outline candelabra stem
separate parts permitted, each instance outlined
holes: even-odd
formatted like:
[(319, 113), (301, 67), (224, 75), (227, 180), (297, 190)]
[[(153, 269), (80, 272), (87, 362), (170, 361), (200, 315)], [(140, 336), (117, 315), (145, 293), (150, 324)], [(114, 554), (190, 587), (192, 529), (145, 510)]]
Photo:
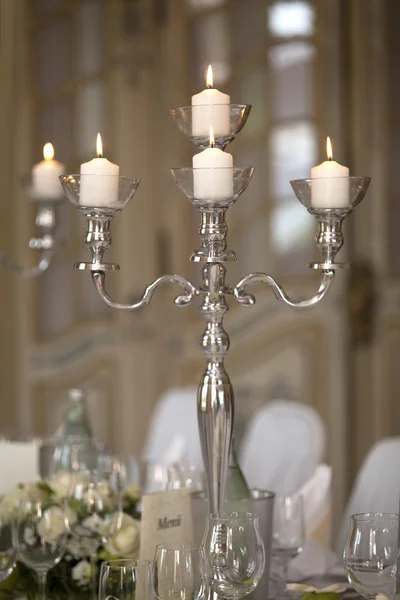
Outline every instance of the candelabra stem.
[(6, 269), (11, 271), (17, 276), (21, 278), (33, 278), (39, 276), (47, 270), (53, 258), (56, 244), (55, 239), (55, 233), (57, 221), (56, 206), (52, 203), (41, 203), (39, 206), (35, 222), (38, 234), (38, 237), (33, 238), (28, 242), (31, 249), (39, 250), (39, 259), (37, 265), (31, 268), (23, 267), (14, 262), (15, 261), (0, 249), (0, 261)]
[(210, 512), (223, 512), (226, 481), (234, 415), (234, 397), (232, 384), (224, 366), (224, 358), (229, 348), (229, 337), (223, 326), (223, 319), (228, 309), (225, 297), (228, 291), (225, 285), (225, 277), (226, 269), (222, 263), (210, 263), (203, 267), (203, 285), (200, 291), (205, 294), (201, 308), (201, 312), (206, 320), (206, 327), (201, 339), (201, 346), (207, 361), (206, 369), (200, 381), (198, 392), (198, 420), (203, 459), (207, 481)]

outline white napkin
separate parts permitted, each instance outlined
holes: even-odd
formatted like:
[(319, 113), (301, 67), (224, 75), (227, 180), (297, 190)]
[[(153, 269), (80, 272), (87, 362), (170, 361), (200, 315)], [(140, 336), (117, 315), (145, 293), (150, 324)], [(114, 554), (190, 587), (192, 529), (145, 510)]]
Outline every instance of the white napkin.
[(338, 558), (332, 550), (313, 540), (307, 540), (303, 550), (289, 565), (289, 579), (292, 581), (301, 580), (312, 576), (325, 574), (333, 568), (338, 562)]
[(316, 469), (313, 476), (294, 494), (294, 497), (299, 496), (303, 496), (303, 500), (305, 516), (306, 535), (309, 535), (325, 516), (326, 512), (330, 505), (330, 498), (332, 474), (332, 467), (325, 464), (320, 464)]
[(6, 442), (0, 442), (0, 494), (6, 494), (12, 492), (19, 483), (26, 483), (36, 481), (39, 477), (39, 447), (37, 441), (27, 442)]

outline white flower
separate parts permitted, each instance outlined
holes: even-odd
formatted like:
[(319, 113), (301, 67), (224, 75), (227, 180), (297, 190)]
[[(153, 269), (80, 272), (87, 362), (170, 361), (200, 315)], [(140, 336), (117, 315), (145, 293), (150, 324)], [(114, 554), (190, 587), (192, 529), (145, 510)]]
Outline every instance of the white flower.
[(0, 515), (2, 519), (6, 520), (10, 520), (17, 514), (20, 501), (23, 497), (24, 491), (19, 489), (3, 497), (0, 504)]
[[(140, 523), (128, 514), (123, 513), (119, 530), (112, 536), (105, 546), (106, 551), (112, 555), (127, 558), (137, 558), (138, 556), (140, 544)], [(120, 517), (120, 513), (115, 513), (112, 520), (112, 524), (115, 524)]]
[(76, 522), (76, 515), (72, 510), (68, 508), (65, 514), (61, 508), (56, 506), (52, 506), (45, 511), (37, 525), (37, 532), (39, 536), (43, 538), (45, 542), (50, 543), (57, 542), (62, 535), (67, 533), (65, 520), (67, 519), (70, 525)]
[(85, 537), (76, 538), (72, 537), (73, 538), (68, 539), (66, 546), (66, 551), (69, 555), (75, 559), (92, 556), (94, 554), (95, 554), (99, 546), (99, 540)]
[(34, 529), (31, 527), (26, 527), (24, 530), (24, 542), (29, 546), (33, 546), (36, 544), (37, 538)]
[(103, 519), (96, 513), (82, 520), (81, 524), (84, 529), (88, 532), (92, 532), (101, 535), (105, 536), (109, 529), (109, 522)]
[(76, 486), (85, 482), (85, 478), (83, 474), (79, 473), (71, 473), (67, 471), (60, 471), (49, 483), (51, 487), (55, 493), (56, 497), (61, 499), (66, 497), (71, 490), (73, 486)]
[(80, 587), (86, 587), (89, 583), (91, 579), (91, 567), (90, 563), (86, 560), (82, 560), (73, 567), (72, 572), (72, 579), (77, 582)]

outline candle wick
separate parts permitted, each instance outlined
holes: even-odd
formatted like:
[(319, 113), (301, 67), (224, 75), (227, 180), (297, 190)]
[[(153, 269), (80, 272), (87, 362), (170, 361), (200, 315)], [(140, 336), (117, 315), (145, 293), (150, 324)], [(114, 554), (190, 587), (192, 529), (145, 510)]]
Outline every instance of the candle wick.
[(211, 141), (210, 146), (212, 148), (216, 147), (215, 146), (215, 142), (213, 141)]
[(213, 87), (213, 85), (209, 83), (206, 84), (207, 89), (212, 89)]
[(98, 158), (102, 158), (103, 157), (102, 153), (98, 152), (97, 155)]
[(333, 159), (332, 155), (331, 157), (330, 155), (328, 158), (328, 161), (332, 161)]

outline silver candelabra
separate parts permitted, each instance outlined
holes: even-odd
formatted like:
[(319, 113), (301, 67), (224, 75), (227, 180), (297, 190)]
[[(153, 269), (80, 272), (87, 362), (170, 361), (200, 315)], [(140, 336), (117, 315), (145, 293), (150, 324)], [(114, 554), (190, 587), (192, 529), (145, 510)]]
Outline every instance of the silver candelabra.
[[(118, 197), (108, 206), (96, 206), (95, 198), (91, 200), (92, 207), (80, 201), (80, 188), (83, 178), (99, 178), (95, 184), (101, 186), (101, 175), (68, 175), (60, 178), (67, 197), (86, 218), (87, 227), (85, 242), (91, 253), (91, 261), (75, 263), (75, 268), (91, 271), (94, 284), (100, 296), (108, 306), (121, 310), (135, 310), (149, 303), (158, 286), (168, 283), (178, 284), (184, 292), (175, 298), (176, 306), (186, 306), (198, 295), (202, 300), (200, 311), (207, 323), (201, 339), (201, 347), (206, 359), (206, 367), (198, 387), (198, 418), (201, 444), (211, 512), (223, 512), (225, 488), (234, 416), (234, 391), (223, 361), (231, 343), (222, 323), (228, 308), (227, 298), (234, 299), (244, 306), (252, 306), (256, 298), (246, 290), (253, 283), (262, 281), (271, 287), (277, 299), (294, 308), (303, 308), (315, 305), (326, 295), (332, 285), (336, 270), (349, 265), (335, 262), (336, 255), (343, 244), (342, 221), (363, 198), (371, 180), (367, 177), (348, 177), (349, 201), (345, 206), (337, 207), (318, 208), (318, 200), (312, 192), (312, 180), (298, 180), (290, 182), (298, 199), (317, 220), (316, 242), (322, 256), (321, 262), (308, 264), (308, 267), (320, 270), (320, 283), (318, 291), (312, 298), (298, 301), (292, 300), (272, 276), (264, 273), (253, 273), (244, 278), (232, 288), (227, 285), (225, 263), (236, 260), (235, 252), (227, 248), (226, 211), (246, 189), (253, 173), (253, 167), (228, 169), (233, 182), (233, 191), (226, 197), (218, 191), (212, 199), (199, 197), (194, 180), (200, 171), (213, 177), (213, 169), (172, 169), (172, 174), (178, 187), (201, 213), (200, 246), (190, 257), (191, 261), (201, 263), (202, 283), (198, 288), (181, 276), (175, 274), (162, 276), (146, 287), (140, 300), (132, 304), (122, 304), (114, 301), (106, 291), (106, 271), (119, 269), (119, 265), (105, 262), (104, 257), (111, 243), (110, 225), (113, 218), (132, 198), (139, 184), (139, 178), (118, 177)], [(246, 123), (251, 107), (247, 105), (230, 105), (230, 130), (227, 135), (215, 135), (215, 147), (224, 150)], [(192, 131), (192, 107), (171, 108), (171, 114), (181, 130), (202, 150), (209, 146), (209, 135), (195, 135)]]
[(11, 258), (4, 251), (0, 250), (0, 261), (5, 268), (15, 273), (18, 277), (25, 278), (33, 278), (39, 276), (47, 270), (53, 258), (56, 247), (56, 239), (55, 235), (58, 222), (58, 209), (63, 197), (61, 185), (59, 196), (44, 198), (36, 195), (31, 186), (29, 184), (26, 188), (27, 194), (30, 198), (37, 206), (35, 222), (37, 233), (36, 237), (31, 238), (29, 242), (29, 248), (40, 251), (36, 266), (32, 267), (23, 267), (19, 265)]

